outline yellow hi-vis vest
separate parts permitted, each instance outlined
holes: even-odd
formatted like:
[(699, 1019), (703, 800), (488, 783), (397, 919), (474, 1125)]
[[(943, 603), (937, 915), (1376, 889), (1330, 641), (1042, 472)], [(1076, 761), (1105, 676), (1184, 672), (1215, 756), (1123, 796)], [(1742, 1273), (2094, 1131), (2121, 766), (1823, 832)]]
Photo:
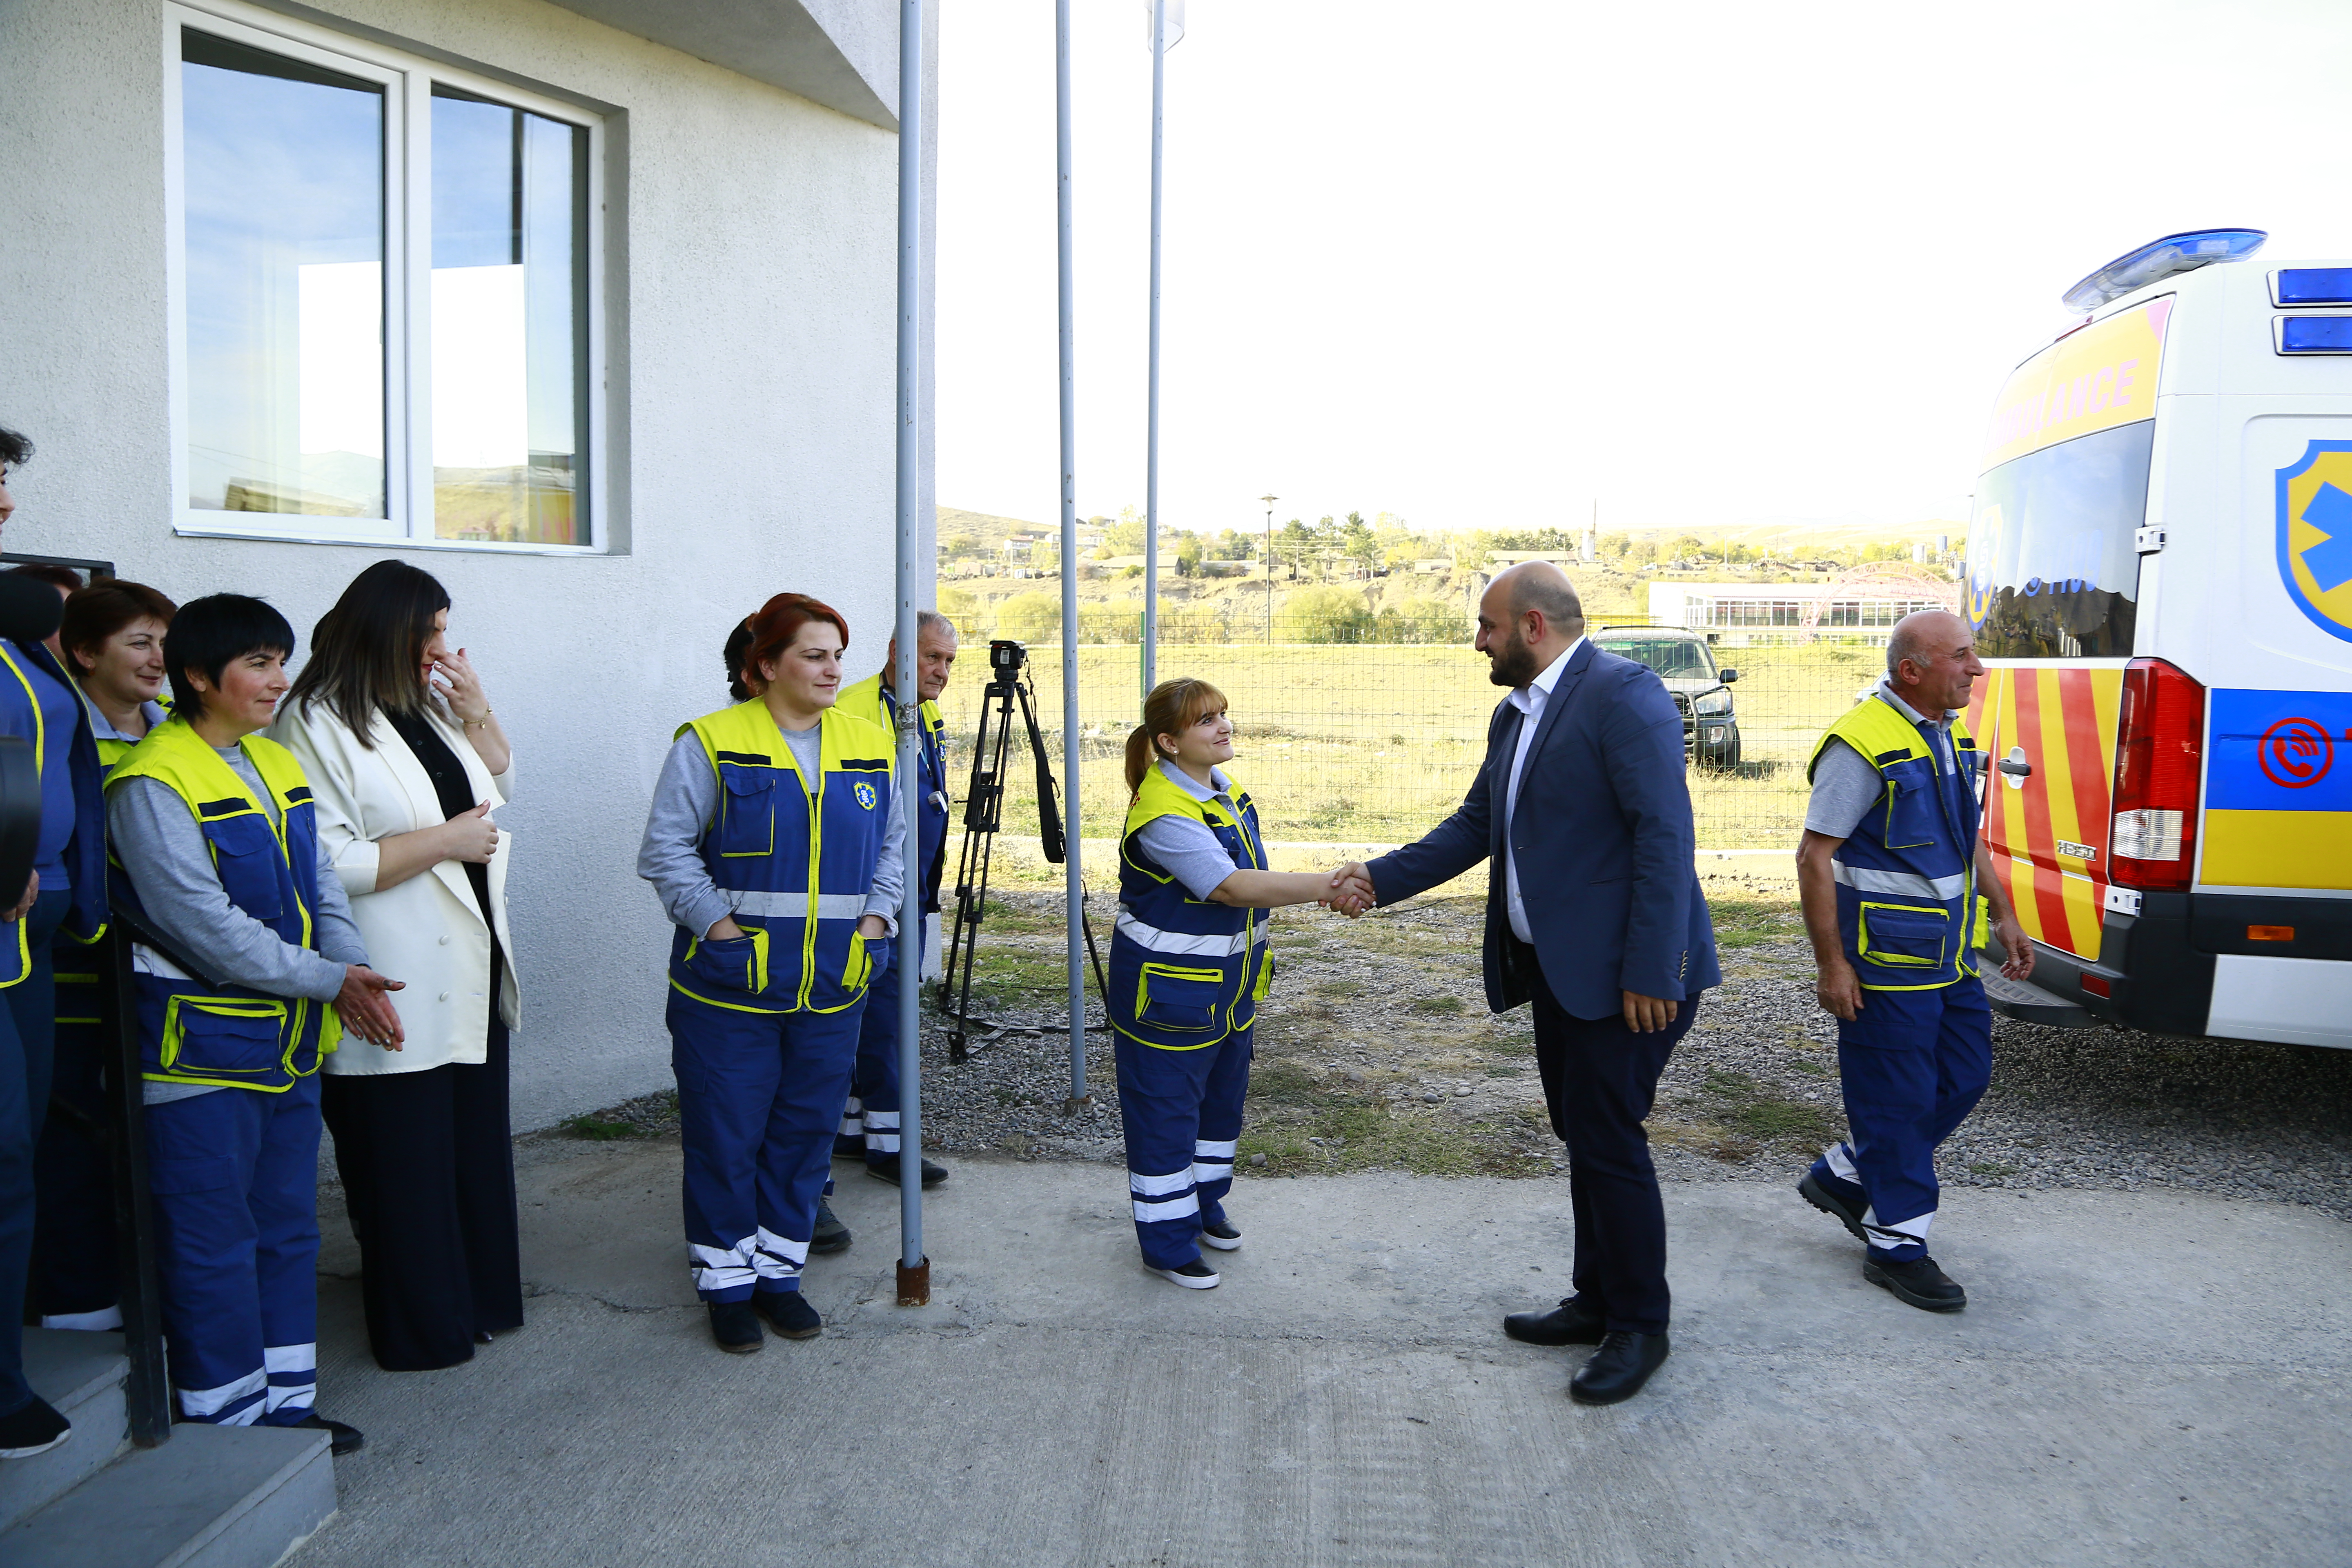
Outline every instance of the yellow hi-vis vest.
[(1269, 992), (1274, 971), (1267, 911), (1194, 899), (1183, 884), (1152, 860), (1139, 837), (1147, 824), (1163, 816), (1184, 816), (1209, 827), (1240, 869), (1267, 869), (1255, 806), (1237, 784), (1231, 792), (1237, 816), (1214, 801), (1201, 801), (1171, 780), (1156, 763), (1148, 770), (1128, 816), (1121, 842), (1119, 912), (1114, 931), (1108, 974), (1109, 1022), (1120, 1032), (1144, 1044), (1165, 1049), (1192, 1049), (1212, 1045), (1253, 1024), (1255, 1006)]
[[(109, 773), (110, 791), (138, 776), (157, 779), (184, 801), (205, 838), (224, 891), (232, 904), (294, 946), (316, 947), (312, 916), (318, 899), (318, 847), (312, 792), (294, 754), (264, 736), (247, 736), (239, 743), (278, 808), (278, 824), (247, 784), (184, 720), (176, 716), (155, 727)], [(323, 1057), (338, 1047), (341, 1023), (329, 1002), (278, 996), (247, 987), (143, 973), (136, 976), (144, 1078), (280, 1093), (318, 1070)], [(131, 907), (138, 908), (138, 867), (125, 865), (117, 889)]]
[(820, 717), (820, 777), (805, 781), (770, 710), (757, 698), (680, 726), (698, 739), (719, 784), (717, 807), (698, 847), (703, 864), (746, 935), (716, 941), (681, 928), (675, 934), (668, 978), (677, 991), (709, 1005), (755, 1013), (838, 1012), (859, 1003), (874, 965), (856, 931), (886, 839), (893, 783), (891, 734), (835, 706)]
[(1836, 719), (1818, 742), (1807, 766), (1808, 780), (1831, 741), (1843, 741), (1880, 772), (1883, 792), (1832, 857), (1839, 921), (1845, 952), (1864, 989), (1913, 990), (1942, 987), (1976, 974), (1973, 954), (1985, 940), (1987, 922), (1976, 879), (1976, 843), (1980, 816), (1981, 755), (1963, 720), (1954, 719), (1949, 733), (1955, 769), (1944, 771), (1919, 727), (1875, 692)]

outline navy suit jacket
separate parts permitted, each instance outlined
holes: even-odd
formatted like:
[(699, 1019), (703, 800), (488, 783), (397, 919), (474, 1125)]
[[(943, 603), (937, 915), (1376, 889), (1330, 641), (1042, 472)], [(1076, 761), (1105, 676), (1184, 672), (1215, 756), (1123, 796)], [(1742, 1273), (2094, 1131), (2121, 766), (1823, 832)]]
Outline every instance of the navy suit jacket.
[[(1677, 1002), (1720, 983), (1711, 922), (1695, 869), (1695, 837), (1679, 710), (1654, 672), (1586, 641), (1570, 658), (1549, 696), (1522, 773), (1510, 837), (1535, 956), (1551, 994), (1570, 1016), (1596, 1020), (1622, 1014), (1623, 991)], [(1485, 982), (1490, 1006), (1498, 1013), (1532, 998), (1532, 978), (1508, 925), (1503, 850), (1504, 815), (1522, 716), (1506, 699), (1490, 722), (1486, 757), (1460, 809), (1421, 841), (1377, 858), (1368, 865), (1380, 904), (1392, 903), (1462, 875), (1484, 858), (1491, 860), (1484, 950)]]

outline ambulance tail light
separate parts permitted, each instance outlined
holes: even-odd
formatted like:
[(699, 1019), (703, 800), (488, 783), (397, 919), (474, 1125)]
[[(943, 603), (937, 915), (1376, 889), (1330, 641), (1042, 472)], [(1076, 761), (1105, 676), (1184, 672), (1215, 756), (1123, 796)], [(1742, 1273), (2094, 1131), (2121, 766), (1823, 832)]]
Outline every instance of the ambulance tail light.
[(2185, 890), (2191, 881), (2200, 798), (2205, 693), (2201, 685), (2163, 659), (2136, 658), (2126, 668), (2122, 691), (2116, 768), (2115, 808), (2111, 848), (2113, 879), (2117, 885), (2152, 890)]

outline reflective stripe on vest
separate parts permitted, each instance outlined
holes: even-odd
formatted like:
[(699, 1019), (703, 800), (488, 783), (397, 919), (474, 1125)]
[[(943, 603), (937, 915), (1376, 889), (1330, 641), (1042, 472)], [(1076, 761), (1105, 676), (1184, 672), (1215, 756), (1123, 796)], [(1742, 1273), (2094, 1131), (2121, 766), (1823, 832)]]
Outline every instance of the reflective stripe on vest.
[[(311, 911), (318, 897), (315, 809), (307, 780), (292, 752), (258, 734), (239, 743), (278, 809), (278, 823), (245, 782), (186, 721), (175, 716), (152, 729), (108, 775), (110, 791), (130, 779), (148, 776), (167, 786), (187, 805), (206, 841), (224, 892), (234, 906), (294, 946), (315, 948)], [(306, 998), (283, 997), (232, 984), (211, 988), (194, 979), (142, 973), (136, 976), (143, 1073), (150, 1079), (281, 1092), (319, 1069), (322, 1057), (337, 1048), (341, 1025), (331, 1005)], [(134, 910), (138, 906), (137, 867), (124, 865), (120, 894)]]
[(1115, 1029), (1144, 1044), (1165, 1049), (1193, 1049), (1213, 1045), (1254, 1022), (1255, 1005), (1270, 989), (1273, 969), (1266, 912), (1196, 899), (1142, 848), (1139, 835), (1152, 821), (1163, 816), (1184, 816), (1207, 826), (1241, 870), (1267, 868), (1255, 811), (1245, 792), (1233, 789), (1234, 814), (1218, 802), (1197, 799), (1155, 765), (1147, 772), (1128, 816), (1121, 842), (1120, 910), (1113, 933), (1108, 982), (1109, 1018)]
[(1810, 780), (1824, 749), (1842, 740), (1879, 771), (1885, 788), (1832, 858), (1843, 950), (1864, 989), (1933, 989), (1976, 973), (1973, 956), (1985, 933), (1974, 879), (1981, 757), (1963, 721), (1954, 719), (1949, 732), (1953, 769), (1944, 769), (1921, 728), (1875, 692), (1836, 720), (1817, 743), (1806, 773)]
[(719, 784), (718, 804), (698, 847), (702, 862), (746, 936), (718, 941), (679, 929), (675, 934), (668, 977), (679, 993), (713, 1005), (753, 1013), (838, 1012), (859, 1003), (874, 965), (857, 931), (887, 833), (893, 784), (890, 733), (836, 705), (821, 714), (819, 777), (810, 785), (766, 704), (756, 699), (694, 721), (677, 733), (697, 735)]

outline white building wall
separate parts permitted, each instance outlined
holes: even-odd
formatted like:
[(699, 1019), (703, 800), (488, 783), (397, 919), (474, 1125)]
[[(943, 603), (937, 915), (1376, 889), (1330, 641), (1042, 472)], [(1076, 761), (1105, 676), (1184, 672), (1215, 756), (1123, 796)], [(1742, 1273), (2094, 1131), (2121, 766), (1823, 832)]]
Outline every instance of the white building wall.
[[(167, 47), (159, 0), (0, 5), (0, 144), (10, 149), (11, 216), (0, 226), (0, 421), (37, 442), (5, 542), (15, 552), (101, 557), (181, 600), (227, 589), (268, 596), (304, 637), (348, 581), (370, 562), (395, 552), (440, 576), (454, 598), (453, 639), (468, 648), (517, 746), (519, 798), (499, 818), (516, 836), (509, 901), (526, 998), (513, 1058), (516, 1125), (524, 1129), (667, 1086), (665, 920), (633, 865), (649, 789), (676, 726), (726, 701), (718, 651), (729, 628), (774, 591), (797, 588), (832, 602), (850, 621), (854, 672), (878, 668), (892, 611), (896, 135), (537, 0), (331, 0), (300, 15), (356, 23), (375, 38), (598, 108), (609, 116), (608, 295), (613, 552), (589, 558), (175, 538), (173, 532), (166, 363), (163, 79)], [(928, 526), (918, 556), (927, 573), (934, 552)]]

